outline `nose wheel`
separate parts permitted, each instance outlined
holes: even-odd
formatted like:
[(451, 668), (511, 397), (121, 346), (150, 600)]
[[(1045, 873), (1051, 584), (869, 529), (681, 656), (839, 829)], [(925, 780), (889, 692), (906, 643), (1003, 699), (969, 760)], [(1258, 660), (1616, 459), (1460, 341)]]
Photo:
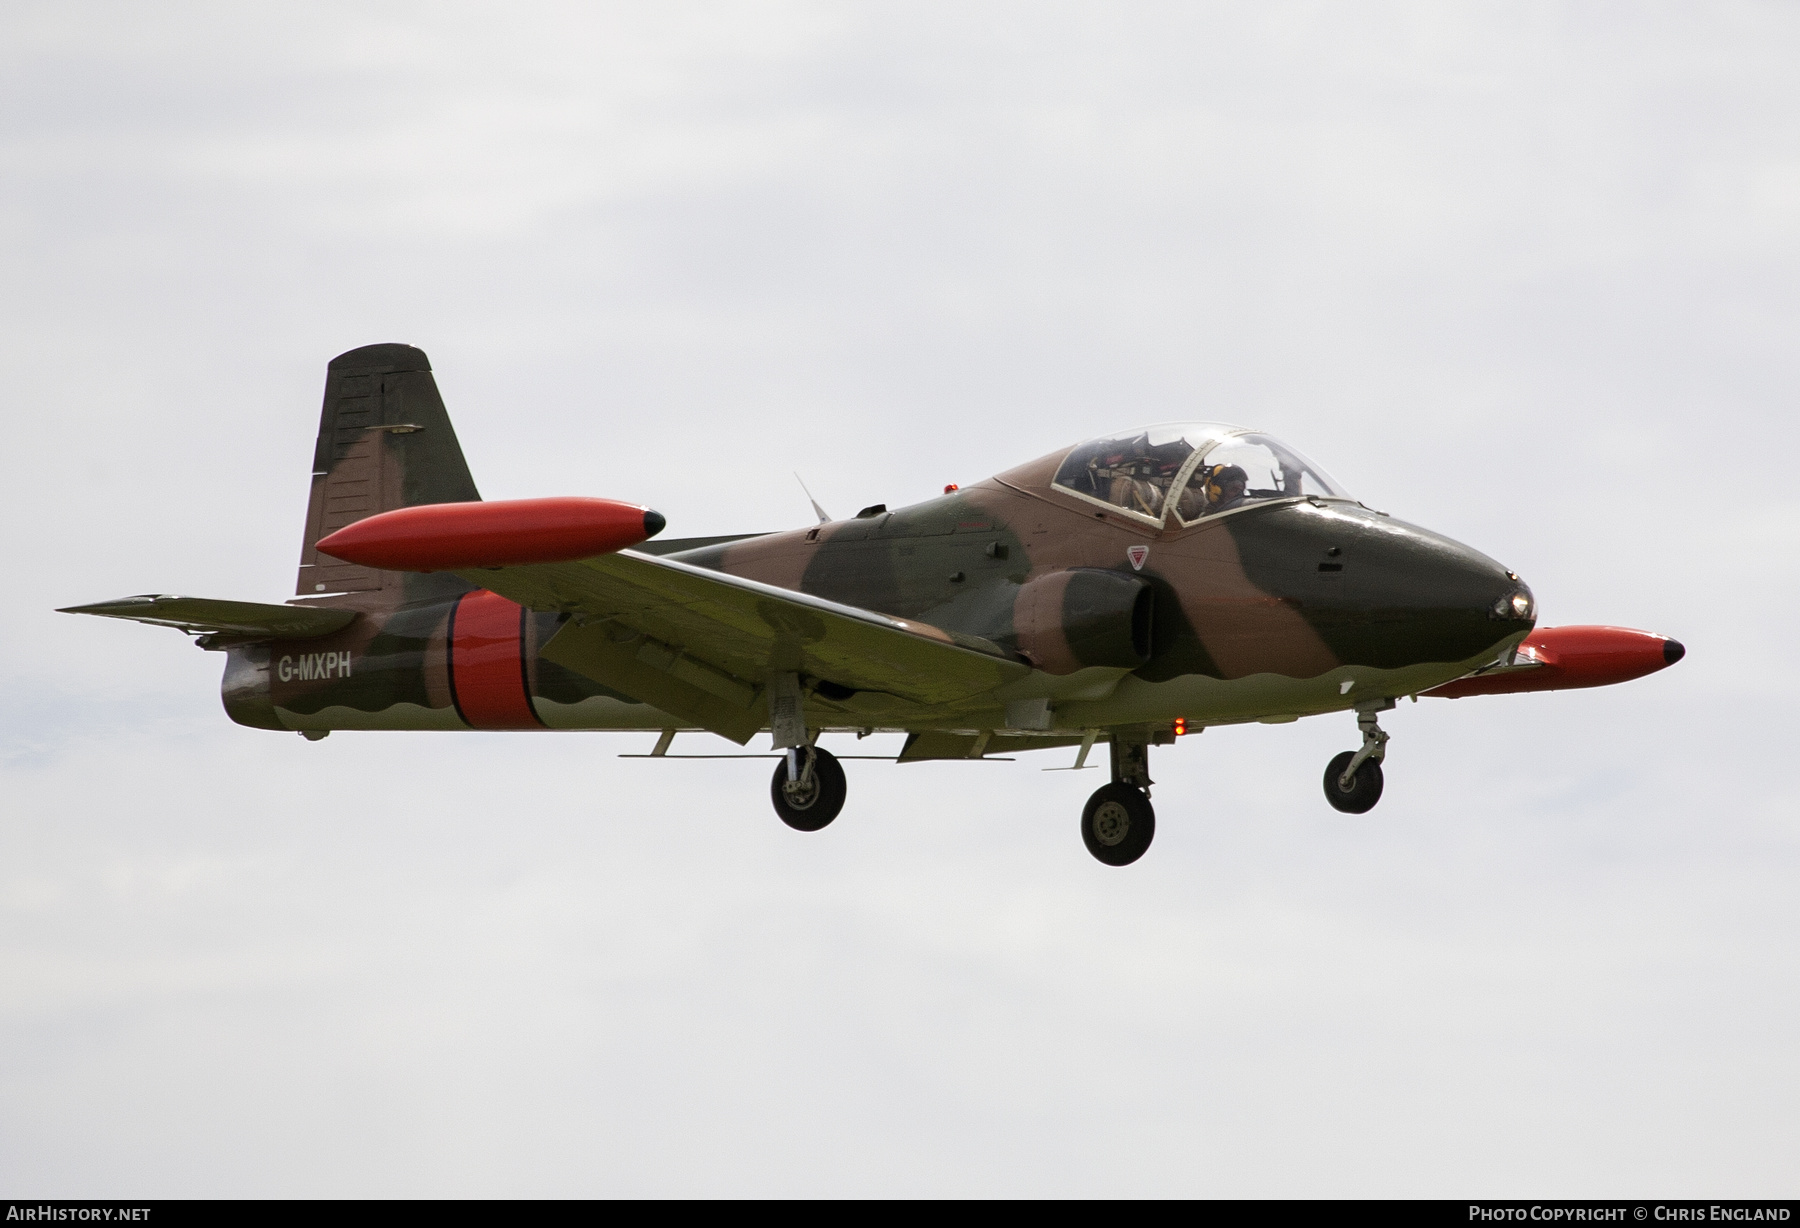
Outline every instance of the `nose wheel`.
[[(1323, 787), (1328, 803), (1339, 812), (1361, 814), (1377, 805), (1383, 790), (1383, 775), (1381, 765), (1389, 735), (1379, 728), (1376, 709), (1358, 711), (1358, 723), (1364, 740), (1359, 750), (1342, 752), (1331, 760), (1324, 774)], [(1385, 706), (1393, 706), (1390, 699)]]
[(1371, 760), (1363, 763), (1352, 772), (1350, 765), (1358, 752), (1345, 751), (1334, 757), (1326, 769), (1323, 784), (1328, 802), (1340, 812), (1358, 814), (1368, 812), (1379, 801), (1383, 788), (1383, 776), (1380, 764)]
[(841, 766), (836, 758), (827, 751), (811, 746), (790, 748), (777, 766), (771, 783), (772, 802), (779, 818), (792, 829), (809, 832), (820, 830), (832, 822), (843, 806), (847, 793), (847, 783)]
[(1112, 782), (1098, 789), (1089, 799), (1082, 812), (1081, 827), (1082, 839), (1089, 853), (1106, 866), (1126, 866), (1144, 855), (1155, 836), (1155, 818), (1149, 795), (1148, 753), (1149, 741), (1141, 730), (1114, 729), (1109, 738)]

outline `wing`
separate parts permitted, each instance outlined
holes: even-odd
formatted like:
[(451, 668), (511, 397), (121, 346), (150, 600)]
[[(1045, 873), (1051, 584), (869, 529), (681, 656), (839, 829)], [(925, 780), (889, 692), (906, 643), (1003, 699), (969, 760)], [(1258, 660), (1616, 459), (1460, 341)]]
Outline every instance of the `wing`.
[(920, 704), (949, 705), (988, 692), (1031, 671), (990, 642), (668, 559), (624, 551), (580, 560), (464, 571), (462, 577), (534, 610), (562, 612), (573, 616), (541, 650), (544, 657), (741, 743), (767, 721), (763, 689), (771, 672), (798, 671), (828, 697), (848, 698), (851, 692), (878, 692)]
[(57, 612), (90, 614), (176, 628), (185, 632), (268, 638), (299, 639), (325, 635), (344, 627), (357, 616), (354, 610), (303, 607), (151, 594), (61, 609)]

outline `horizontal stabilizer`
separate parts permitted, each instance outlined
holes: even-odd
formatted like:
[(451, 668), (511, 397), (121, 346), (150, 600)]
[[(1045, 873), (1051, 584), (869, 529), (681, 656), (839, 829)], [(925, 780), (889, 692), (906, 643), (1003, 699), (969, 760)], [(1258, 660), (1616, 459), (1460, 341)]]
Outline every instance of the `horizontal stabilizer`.
[(290, 639), (312, 638), (340, 630), (357, 616), (355, 610), (303, 607), (151, 594), (61, 609), (57, 612), (88, 614), (172, 627), (191, 633)]

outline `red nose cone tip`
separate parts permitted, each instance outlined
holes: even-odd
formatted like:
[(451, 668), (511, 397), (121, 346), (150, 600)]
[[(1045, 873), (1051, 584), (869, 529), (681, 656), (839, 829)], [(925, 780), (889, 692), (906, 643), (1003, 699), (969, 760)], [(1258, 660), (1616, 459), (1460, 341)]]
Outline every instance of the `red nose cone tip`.
[(1684, 658), (1686, 651), (1685, 646), (1679, 641), (1672, 639), (1667, 639), (1663, 646), (1663, 657), (1666, 665), (1673, 665)]
[(594, 498), (565, 497), (540, 499), (422, 505), (377, 514), (341, 529), (317, 543), (322, 554), (374, 569), (417, 572), (447, 571), (569, 561), (617, 551), (646, 540), (664, 527), (664, 517), (639, 505)]

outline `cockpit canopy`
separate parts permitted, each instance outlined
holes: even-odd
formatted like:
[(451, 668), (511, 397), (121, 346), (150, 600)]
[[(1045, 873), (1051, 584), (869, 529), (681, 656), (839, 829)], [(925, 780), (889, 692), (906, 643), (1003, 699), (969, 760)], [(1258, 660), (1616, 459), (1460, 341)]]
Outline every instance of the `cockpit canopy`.
[(1221, 423), (1178, 423), (1153, 426), (1095, 440), (1076, 446), (1061, 463), (1052, 482), (1058, 489), (1158, 525), (1171, 510), (1183, 525), (1261, 502), (1306, 497), (1348, 499), (1349, 495), (1308, 459), (1271, 436)]

